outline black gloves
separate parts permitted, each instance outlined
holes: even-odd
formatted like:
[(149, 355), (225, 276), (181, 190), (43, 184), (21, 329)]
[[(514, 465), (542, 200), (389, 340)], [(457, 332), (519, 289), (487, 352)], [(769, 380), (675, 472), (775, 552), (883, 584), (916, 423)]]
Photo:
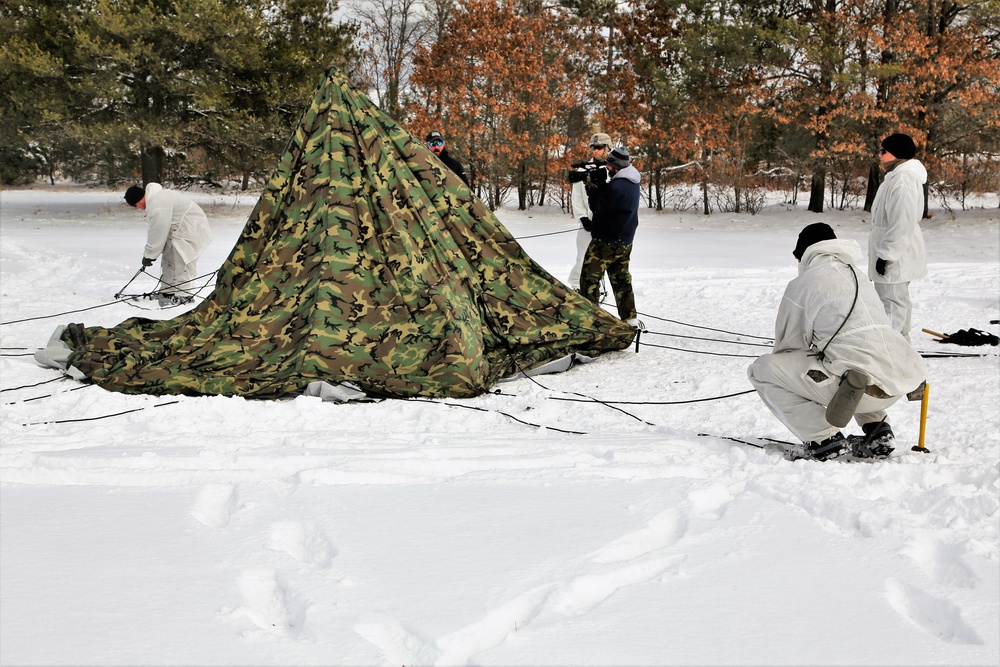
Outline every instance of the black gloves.
[(155, 260), (144, 257), (142, 259), (142, 264), (143, 268), (152, 266)]
[(887, 260), (881, 258), (877, 258), (875, 265), (875, 269), (878, 274), (884, 276), (885, 274), (887, 264)]
[(579, 219), (585, 231), (590, 232), (592, 228), (592, 220), (588, 217), (582, 217)]

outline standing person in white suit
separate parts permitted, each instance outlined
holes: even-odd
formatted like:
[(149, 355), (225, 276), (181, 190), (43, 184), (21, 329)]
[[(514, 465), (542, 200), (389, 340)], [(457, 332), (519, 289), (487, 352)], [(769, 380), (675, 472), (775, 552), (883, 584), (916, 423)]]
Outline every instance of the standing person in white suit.
[(914, 159), (916, 148), (912, 138), (905, 134), (896, 133), (885, 138), (881, 144), (880, 159), (886, 175), (876, 194), (872, 209), (872, 230), (868, 240), (869, 267), (868, 272), (893, 327), (909, 341), (912, 307), (909, 291), (909, 282), (925, 277), (927, 273), (926, 250), (919, 223), (923, 215), (924, 205), (923, 187), (927, 179), (927, 171), (920, 161)]
[(605, 133), (594, 133), (589, 144), (592, 154), (590, 161), (574, 163), (568, 173), (568, 180), (571, 185), (571, 203), (573, 212), (581, 224), (576, 236), (577, 257), (569, 275), (569, 284), (574, 290), (580, 291), (582, 266), (591, 240), (592, 214), (589, 203), (589, 190), (607, 183), (610, 179), (606, 166), (606, 160), (611, 148), (611, 137)]
[(205, 213), (194, 201), (180, 192), (164, 189), (159, 183), (149, 183), (147, 187), (130, 186), (123, 197), (130, 206), (146, 211), (149, 228), (141, 266), (148, 267), (162, 254), (161, 275), (161, 291), (158, 299), (161, 307), (191, 302), (192, 281), (197, 277), (197, 261), (212, 240), (212, 234)]
[[(922, 358), (899, 333), (892, 328), (871, 282), (866, 279), (856, 264), (861, 260), (861, 249), (855, 241), (839, 239), (826, 223), (813, 223), (802, 230), (793, 254), (799, 262), (798, 276), (787, 285), (777, 313), (773, 353), (760, 355), (748, 368), (748, 377), (767, 407), (795, 435), (805, 443), (808, 456), (822, 461), (848, 453), (855, 455), (888, 455), (895, 438), (884, 411), (904, 395), (918, 388), (925, 379), (926, 368)], [(851, 413), (866, 435), (845, 437), (829, 420), (827, 409), (839, 391), (842, 379), (848, 371), (862, 372), (868, 385), (861, 384), (860, 401)]]

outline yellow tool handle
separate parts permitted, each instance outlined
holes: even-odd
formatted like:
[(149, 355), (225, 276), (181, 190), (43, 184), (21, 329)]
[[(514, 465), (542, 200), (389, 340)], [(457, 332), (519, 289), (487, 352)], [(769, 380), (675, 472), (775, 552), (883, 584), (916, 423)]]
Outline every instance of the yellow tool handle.
[(925, 450), (925, 440), (926, 422), (929, 397), (929, 383), (925, 383), (923, 394), (921, 401), (920, 426), (918, 444), (918, 448), (914, 449)]

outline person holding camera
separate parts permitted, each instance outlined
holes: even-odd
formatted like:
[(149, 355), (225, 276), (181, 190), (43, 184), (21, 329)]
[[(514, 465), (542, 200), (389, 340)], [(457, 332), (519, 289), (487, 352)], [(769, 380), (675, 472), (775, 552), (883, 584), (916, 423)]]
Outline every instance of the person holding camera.
[(624, 147), (616, 147), (608, 153), (606, 167), (610, 180), (589, 190), (589, 206), (592, 214), (591, 237), (582, 267), (580, 293), (595, 304), (600, 302), (599, 287), (606, 271), (616, 300), (619, 318), (639, 330), (643, 326), (638, 320), (629, 267), (631, 250), (638, 223), (638, 210), (640, 202), (640, 173), (631, 163), (630, 152)]
[(568, 173), (568, 180), (571, 185), (571, 204), (573, 212), (581, 224), (576, 236), (577, 257), (569, 275), (570, 286), (580, 292), (582, 267), (591, 238), (592, 214), (588, 199), (588, 191), (607, 183), (609, 178), (605, 163), (610, 150), (611, 138), (607, 133), (594, 133), (591, 138), (589, 145), (592, 155), (590, 160), (573, 163)]

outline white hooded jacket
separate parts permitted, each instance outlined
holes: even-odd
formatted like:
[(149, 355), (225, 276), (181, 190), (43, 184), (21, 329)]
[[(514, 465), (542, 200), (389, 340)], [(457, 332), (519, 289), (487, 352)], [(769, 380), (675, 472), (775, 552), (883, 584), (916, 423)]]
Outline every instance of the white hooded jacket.
[[(919, 224), (923, 214), (924, 193), (923, 186), (927, 179), (927, 170), (918, 160), (912, 159), (901, 162), (887, 173), (875, 196), (872, 209), (872, 227), (868, 247), (869, 277), (876, 283), (903, 283), (922, 278), (927, 274), (927, 259), (924, 241)], [(885, 275), (878, 274), (875, 265), (878, 258), (887, 260)]]
[(926, 368), (922, 358), (899, 333), (891, 327), (882, 304), (871, 282), (858, 273), (857, 263), (861, 258), (860, 246), (854, 240), (835, 239), (814, 243), (805, 250), (799, 266), (799, 276), (788, 284), (777, 313), (774, 353), (798, 350), (816, 352), (825, 349), (823, 365), (832, 377), (840, 377), (849, 369), (859, 370), (869, 375), (870, 381), (891, 396), (899, 396), (918, 387), (926, 375)]
[(211, 242), (213, 237), (204, 212), (188, 197), (180, 193), (162, 188), (159, 183), (149, 183), (145, 188), (146, 211), (149, 226), (146, 246), (142, 255), (150, 260), (158, 258), (169, 240), (185, 264), (189, 264), (196, 261)]

